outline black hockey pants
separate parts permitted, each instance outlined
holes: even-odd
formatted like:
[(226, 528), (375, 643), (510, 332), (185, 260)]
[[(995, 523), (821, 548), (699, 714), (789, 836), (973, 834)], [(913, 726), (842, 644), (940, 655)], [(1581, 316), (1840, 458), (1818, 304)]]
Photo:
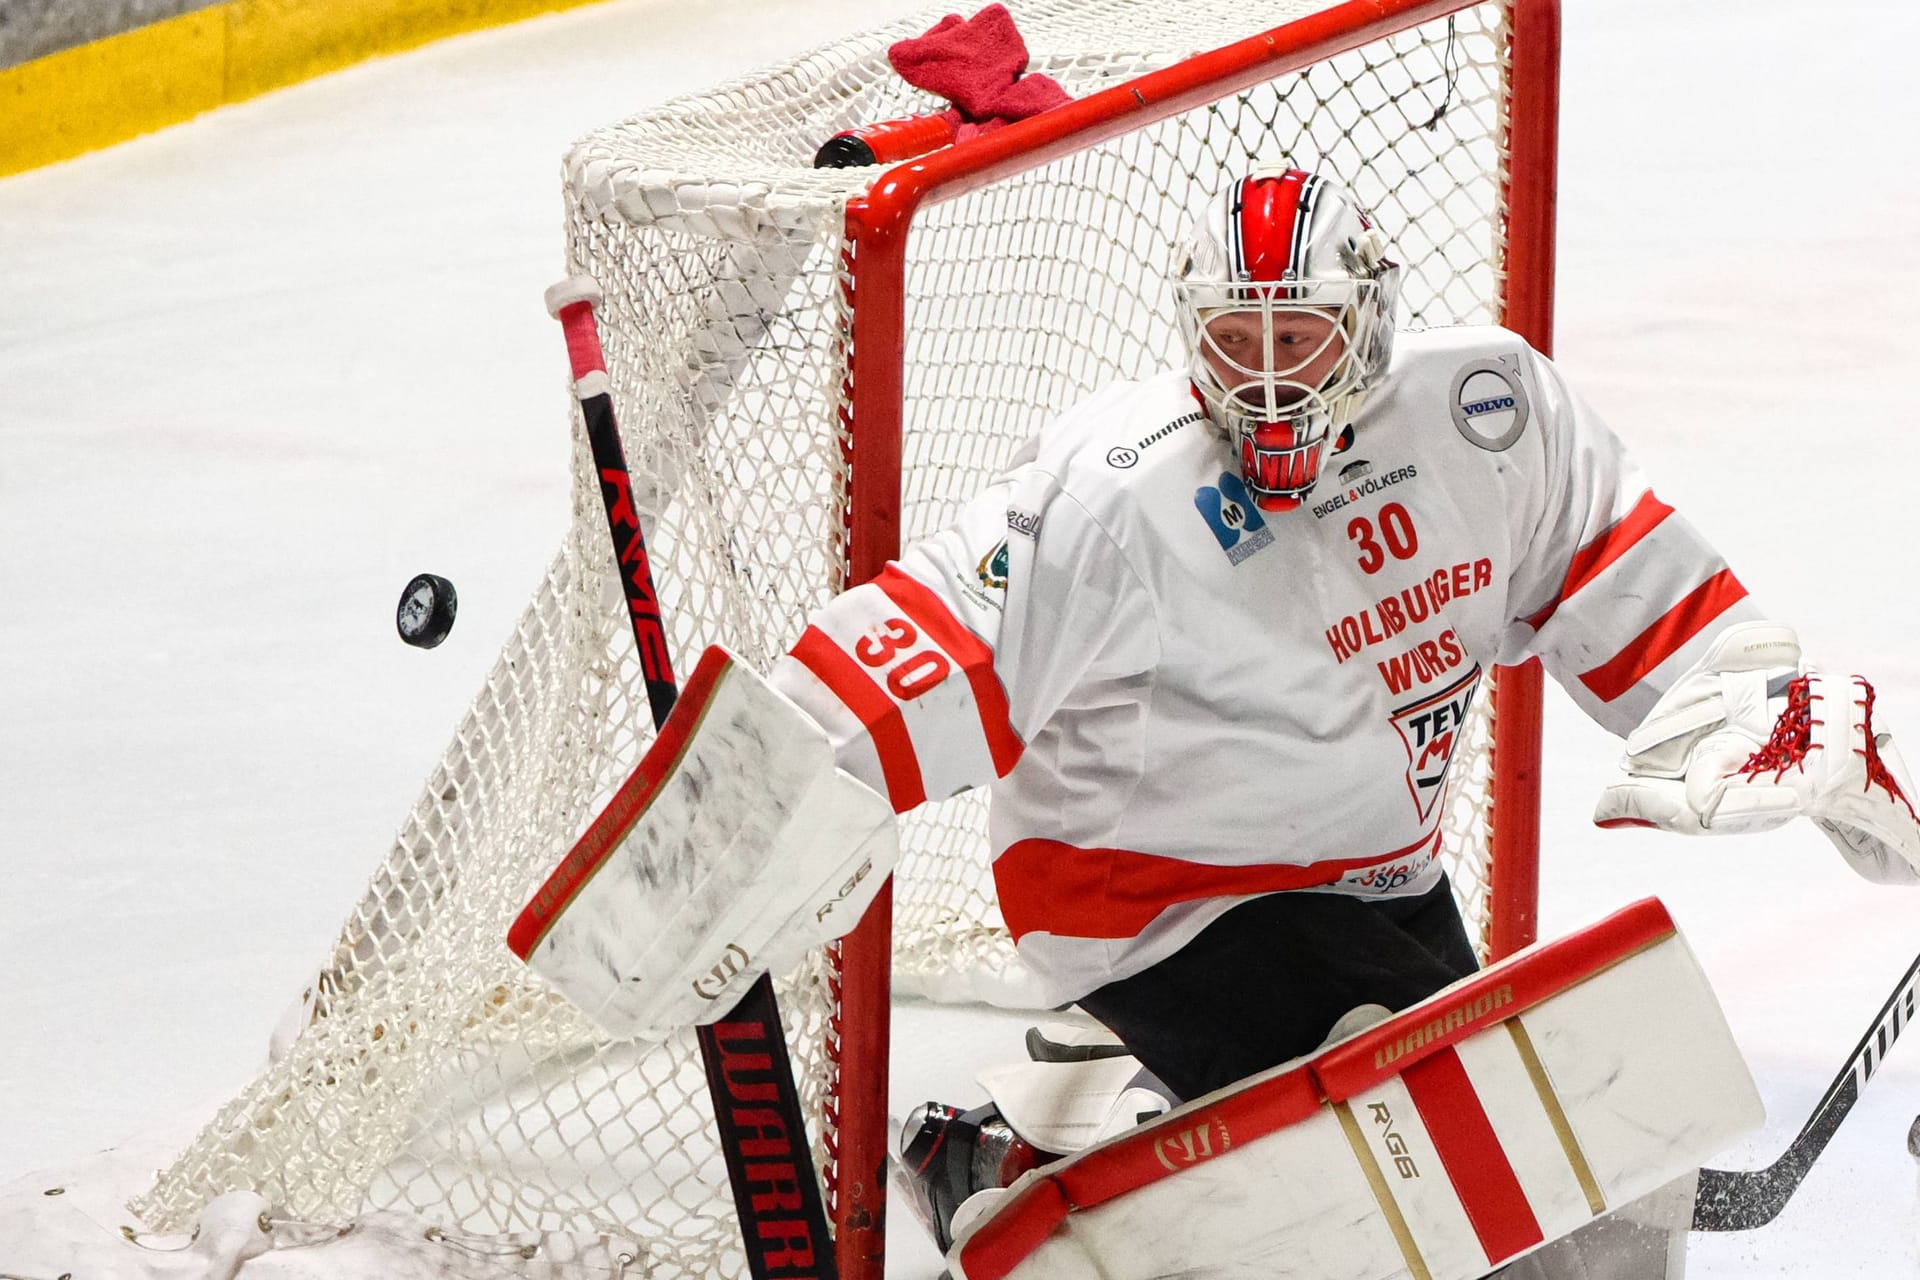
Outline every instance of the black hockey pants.
[(1103, 986), (1078, 1003), (1111, 1029), (1156, 1076), (1183, 1099), (1191, 1099), (1314, 1050), (1343, 1015), (1360, 1004), (1378, 1003), (1397, 1013), (1479, 967), (1445, 878), (1432, 891), (1414, 898), (1374, 900), (1333, 893), (1297, 891), (1260, 896), (1233, 908), (1172, 956), (1134, 976)]

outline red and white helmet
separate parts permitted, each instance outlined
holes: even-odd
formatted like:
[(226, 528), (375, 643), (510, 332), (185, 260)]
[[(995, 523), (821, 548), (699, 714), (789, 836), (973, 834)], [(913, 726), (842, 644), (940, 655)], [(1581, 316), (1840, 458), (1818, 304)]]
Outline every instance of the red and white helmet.
[(1351, 423), (1387, 368), (1394, 334), (1394, 312), (1402, 268), (1386, 259), (1386, 240), (1345, 187), (1297, 168), (1261, 168), (1231, 185), (1202, 208), (1176, 258), (1175, 286), (1193, 385), (1216, 425), (1227, 434), (1250, 494), (1263, 511), (1285, 511), (1297, 506), (1316, 484), (1327, 441)]

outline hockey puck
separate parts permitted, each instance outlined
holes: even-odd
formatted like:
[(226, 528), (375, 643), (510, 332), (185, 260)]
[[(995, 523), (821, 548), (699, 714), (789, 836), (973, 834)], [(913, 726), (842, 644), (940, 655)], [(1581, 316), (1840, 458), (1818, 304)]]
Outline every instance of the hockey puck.
[(414, 577), (403, 590), (396, 612), (396, 625), (400, 638), (407, 644), (422, 648), (431, 648), (440, 644), (451, 631), (457, 611), (457, 595), (453, 584), (445, 578), (424, 572)]

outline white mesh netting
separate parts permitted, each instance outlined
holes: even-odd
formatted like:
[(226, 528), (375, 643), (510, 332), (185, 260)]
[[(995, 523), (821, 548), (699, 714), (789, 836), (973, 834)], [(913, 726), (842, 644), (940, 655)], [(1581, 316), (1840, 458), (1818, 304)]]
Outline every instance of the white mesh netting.
[[(321, 972), (303, 1033), (133, 1207), (156, 1226), (182, 1225), (215, 1193), (251, 1188), (307, 1220), (342, 1223), (371, 1208), (404, 1210), (467, 1233), (562, 1232), (633, 1239), (648, 1275), (742, 1275), (744, 1268), (692, 1036), (659, 1047), (604, 1041), (526, 975), (504, 948), (505, 927), (642, 751), (651, 726), (594, 478), (577, 443), (573, 529)], [(847, 468), (861, 440), (845, 400), (855, 289), (844, 212), (879, 170), (811, 170), (813, 150), (836, 130), (942, 107), (893, 76), (885, 47), (932, 24), (937, 10), (594, 133), (567, 158), (568, 269), (594, 275), (608, 296), (600, 320), (637, 495), (656, 507), (651, 550), (676, 658), (683, 666), (712, 641), (765, 665), (794, 641), (808, 612), (843, 585)], [(1503, 5), (1490, 2), (1391, 37), (931, 208), (914, 226), (908, 272), (902, 527), (910, 538), (930, 531), (1051, 416), (1107, 381), (1164, 368), (1179, 347), (1162, 273), (1185, 207), (1251, 161), (1287, 158), (1340, 175), (1373, 209), (1408, 269), (1403, 324), (1499, 318), (1507, 27)], [(896, 982), (939, 998), (1018, 1000), (1020, 986), (984, 864), (984, 798), (968, 794), (910, 817), (896, 904)], [(1039, 69), (1079, 98), (1322, 7), (1311, 1), (1034, 0), (1014, 9)], [(834, 1013), (832, 959), (824, 954), (780, 988), (822, 1164), (831, 1168)], [(1446, 842), (1470, 920), (1486, 921), (1487, 726), (1482, 719), (1454, 760)]]

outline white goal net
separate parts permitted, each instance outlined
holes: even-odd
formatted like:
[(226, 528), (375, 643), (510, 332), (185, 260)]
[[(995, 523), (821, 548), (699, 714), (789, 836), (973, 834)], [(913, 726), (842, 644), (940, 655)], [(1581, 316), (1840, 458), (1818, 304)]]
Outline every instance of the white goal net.
[[(531, 978), (504, 948), (507, 925), (643, 751), (652, 728), (594, 475), (578, 441), (572, 530), (329, 956), (300, 1035), (133, 1206), (155, 1226), (179, 1230), (216, 1193), (251, 1188), (304, 1220), (340, 1223), (380, 1208), (477, 1236), (550, 1233), (631, 1241), (636, 1275), (707, 1277), (745, 1271), (693, 1037), (658, 1046), (605, 1040)], [(568, 270), (593, 275), (607, 295), (600, 322), (636, 490), (653, 497), (652, 559), (677, 664), (720, 641), (764, 667), (796, 639), (808, 613), (844, 586), (863, 513), (850, 497), (850, 468), (893, 468), (891, 444), (854, 412), (850, 390), (891, 355), (854, 347), (854, 315), (878, 302), (848, 221), (883, 168), (814, 171), (814, 150), (835, 131), (943, 108), (888, 68), (886, 46), (933, 25), (939, 9), (601, 130), (576, 145), (565, 163)], [(904, 401), (898, 474), (901, 537), (930, 533), (1049, 418), (1113, 378), (1145, 376), (1178, 357), (1164, 273), (1185, 207), (1253, 161), (1290, 160), (1337, 174), (1372, 208), (1407, 269), (1403, 325), (1500, 321), (1507, 263), (1510, 4), (1484, 3), (1363, 41), (1331, 19), (1415, 5), (1347, 5), (1310, 30), (1346, 50), (928, 207), (910, 231), (904, 287)], [(912, 814), (896, 886), (895, 984), (936, 998), (1019, 1001), (1020, 983), (986, 869), (983, 796), (967, 794)], [(1041, 70), (1082, 99), (1324, 8), (1308, 0), (1015, 0), (1014, 15)], [(779, 987), (828, 1197), (836, 1197), (839, 1131), (857, 1120), (837, 1105), (836, 1066), (844, 1038), (886, 1032), (840, 1025), (835, 957), (824, 952)], [(1454, 759), (1446, 822), (1455, 882), (1473, 922), (1488, 921), (1489, 727), (1483, 715)], [(565, 366), (555, 328), (556, 413)]]

